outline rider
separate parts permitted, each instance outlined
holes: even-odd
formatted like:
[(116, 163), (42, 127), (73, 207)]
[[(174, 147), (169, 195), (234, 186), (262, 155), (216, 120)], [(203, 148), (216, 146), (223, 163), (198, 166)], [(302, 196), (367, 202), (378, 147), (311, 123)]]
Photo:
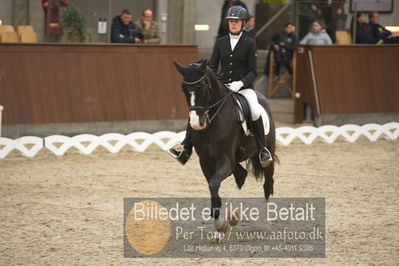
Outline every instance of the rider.
[[(264, 128), (261, 116), (261, 111), (263, 107), (258, 102), (257, 97), (252, 84), (257, 75), (256, 70), (256, 45), (254, 40), (250, 38), (242, 31), (247, 19), (247, 13), (246, 9), (240, 6), (234, 6), (229, 9), (226, 18), (229, 23), (229, 34), (220, 38), (216, 41), (210, 62), (210, 66), (216, 73), (220, 61), (221, 65), (221, 71), (220, 75), (222, 84), (223, 82), (229, 89), (244, 96), (250, 104), (251, 114), (253, 125), (253, 132), (255, 136), (259, 152), (259, 159), (262, 167), (267, 167), (272, 161), (272, 157), (265, 144), (265, 139)], [(169, 150), (170, 154), (177, 159), (183, 166), (188, 160), (191, 155), (193, 146), (191, 142), (191, 129), (188, 125), (186, 136), (183, 142), (183, 149), (179, 151), (172, 149)]]

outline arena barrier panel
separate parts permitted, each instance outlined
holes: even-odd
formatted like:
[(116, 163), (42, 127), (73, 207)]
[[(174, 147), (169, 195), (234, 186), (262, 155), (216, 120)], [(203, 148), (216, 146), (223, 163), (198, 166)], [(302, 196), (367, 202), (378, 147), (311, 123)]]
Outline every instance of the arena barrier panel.
[[(83, 154), (91, 154), (97, 147), (101, 146), (112, 153), (117, 153), (126, 145), (130, 146), (134, 151), (143, 152), (152, 144), (159, 146), (163, 150), (167, 150), (183, 140), (186, 132), (184, 131), (178, 133), (169, 131), (162, 131), (152, 134), (141, 132), (133, 133), (126, 135), (115, 133), (111, 133), (99, 136), (88, 134), (84, 134), (71, 137), (56, 135), (50, 136), (43, 138), (31, 136), (22, 137), (14, 140), (7, 138), (0, 138), (0, 159), (5, 158), (8, 154), (14, 150), (18, 150), (22, 155), (29, 157), (34, 157), (38, 152), (44, 148), (59, 156), (63, 155), (72, 147), (76, 149)], [(293, 141), (297, 139), (308, 145), (318, 139), (329, 144), (333, 143), (340, 137), (349, 142), (355, 142), (359, 137), (363, 136), (373, 142), (380, 138), (384, 138), (390, 140), (396, 140), (399, 136), (399, 123), (395, 122), (391, 122), (383, 125), (373, 124), (367, 124), (362, 126), (350, 124), (339, 126), (341, 127), (329, 125), (318, 127), (305, 126), (297, 128), (281, 127), (276, 129), (276, 138), (278, 143), (284, 146), (290, 145)]]
[(2, 128), (2, 116), (3, 106), (0, 105), (0, 136), (1, 138)]

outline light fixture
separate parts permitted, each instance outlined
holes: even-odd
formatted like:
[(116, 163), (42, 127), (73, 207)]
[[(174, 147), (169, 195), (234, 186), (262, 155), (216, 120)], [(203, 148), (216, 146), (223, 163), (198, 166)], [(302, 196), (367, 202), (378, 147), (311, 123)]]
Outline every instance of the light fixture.
[(208, 31), (210, 30), (210, 26), (207, 24), (195, 24), (194, 27), (195, 31)]
[(385, 28), (390, 31), (393, 32), (399, 32), (399, 26), (386, 26)]
[(391, 31), (393, 36), (399, 36), (399, 26), (386, 26), (385, 29), (386, 29), (390, 31)]

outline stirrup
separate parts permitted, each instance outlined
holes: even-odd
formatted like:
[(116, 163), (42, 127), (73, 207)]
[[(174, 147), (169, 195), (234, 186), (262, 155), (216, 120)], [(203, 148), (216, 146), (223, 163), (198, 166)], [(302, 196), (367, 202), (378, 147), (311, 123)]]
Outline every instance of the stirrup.
[[(272, 163), (273, 159), (269, 150), (265, 147), (263, 147), (259, 153), (259, 161), (263, 169), (267, 167)], [(264, 153), (265, 153), (263, 157), (262, 154)]]
[(180, 164), (185, 165), (189, 159), (191, 155), (192, 154), (183, 148), (181, 151), (178, 151), (176, 150), (172, 148), (168, 150), (168, 153), (180, 163)]

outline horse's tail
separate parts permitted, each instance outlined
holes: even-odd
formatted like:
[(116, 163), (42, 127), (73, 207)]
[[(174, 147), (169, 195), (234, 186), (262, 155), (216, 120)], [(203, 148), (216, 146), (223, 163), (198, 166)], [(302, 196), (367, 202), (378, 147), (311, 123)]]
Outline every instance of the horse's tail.
[(258, 153), (254, 153), (256, 154), (250, 158), (250, 163), (252, 172), (256, 179), (257, 180), (261, 180), (264, 176), (263, 169), (258, 158)]
[(264, 185), (263, 183), (265, 199), (267, 200), (274, 192), (274, 177), (273, 179), (274, 171), (274, 167), (275, 163), (279, 163), (278, 157), (274, 154), (272, 154), (273, 161), (270, 165), (263, 169), (258, 158), (258, 154), (257, 153), (252, 157), (250, 158), (250, 162), (252, 170), (252, 172), (256, 179), (257, 180), (264, 178)]

